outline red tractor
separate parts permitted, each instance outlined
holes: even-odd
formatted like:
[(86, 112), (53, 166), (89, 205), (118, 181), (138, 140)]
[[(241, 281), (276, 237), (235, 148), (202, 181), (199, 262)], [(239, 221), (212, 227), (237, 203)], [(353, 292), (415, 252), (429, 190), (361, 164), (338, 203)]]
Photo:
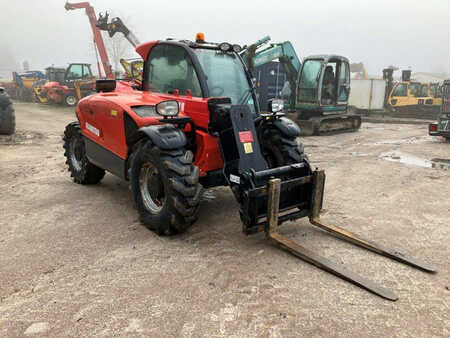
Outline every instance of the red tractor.
[(397, 299), (394, 293), (331, 262), (284, 238), (276, 232), (276, 227), (285, 221), (308, 217), (313, 224), (353, 243), (428, 271), (435, 271), (432, 267), (408, 258), (401, 254), (360, 239), (342, 229), (324, 224), (319, 215), (322, 204), (325, 175), (323, 171), (312, 169), (299, 138), (300, 128), (282, 115), (282, 100), (272, 100), (269, 105), (271, 112), (266, 114), (260, 112), (250, 74), (239, 55), (242, 47), (226, 43), (217, 44), (205, 42), (203, 37), (195, 42), (183, 40), (154, 41), (138, 45), (136, 49), (144, 61), (142, 85), (138, 88), (117, 80), (97, 80), (96, 86), (98, 93), (80, 100), (76, 109), (78, 121), (67, 125), (64, 135), (64, 148), (68, 166), (74, 181), (80, 184), (95, 184), (101, 181), (106, 170), (129, 182), (142, 223), (160, 235), (168, 235), (183, 232), (196, 221), (203, 187), (229, 186), (238, 201), (244, 234), (266, 231), (267, 237), (302, 258), (345, 279), (349, 280), (387, 299)]
[(33, 86), (34, 95), (38, 102), (43, 103), (52, 103), (63, 104), (67, 106), (76, 106), (79, 99), (93, 92), (95, 85), (95, 78), (91, 71), (90, 64), (78, 63), (71, 63), (67, 69), (51, 67), (46, 68), (46, 77), (47, 81), (40, 82)]

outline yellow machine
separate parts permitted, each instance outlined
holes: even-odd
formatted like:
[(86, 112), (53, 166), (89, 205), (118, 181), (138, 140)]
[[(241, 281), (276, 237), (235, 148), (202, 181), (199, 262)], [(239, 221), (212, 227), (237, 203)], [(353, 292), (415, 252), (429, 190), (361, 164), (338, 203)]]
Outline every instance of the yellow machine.
[(438, 84), (422, 83), (415, 81), (411, 81), (410, 76), (412, 71), (408, 70), (402, 72), (402, 81), (394, 83), (387, 99), (387, 105), (388, 109), (394, 112), (414, 112), (421, 113), (419, 112), (437, 113), (440, 107), (441, 101), (439, 97), (439, 88)]
[(141, 83), (142, 81), (143, 68), (144, 64), (142, 59), (120, 59), (121, 64), (124, 69), (127, 79), (133, 80), (136, 82)]

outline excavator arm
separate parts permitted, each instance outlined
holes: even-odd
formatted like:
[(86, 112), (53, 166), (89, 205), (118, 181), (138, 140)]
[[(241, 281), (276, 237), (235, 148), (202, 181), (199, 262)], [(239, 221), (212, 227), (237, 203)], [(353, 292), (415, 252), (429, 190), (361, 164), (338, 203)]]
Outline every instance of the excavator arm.
[(110, 37), (112, 37), (119, 32), (123, 34), (133, 47), (136, 47), (140, 43), (138, 39), (128, 28), (121, 19), (117, 17), (112, 19), (110, 23), (108, 23), (109, 14), (106, 11), (105, 15), (100, 14), (96, 25), (100, 30), (107, 31)]
[[(270, 37), (266, 36), (255, 43), (247, 47), (241, 54), (242, 59), (243, 59), (250, 71), (252, 71), (257, 67), (278, 59), (283, 68), (290, 86), (291, 93), (289, 101), (288, 108), (291, 110), (295, 109), (296, 83), (299, 71), (301, 66), (301, 62), (294, 49), (291, 43), (287, 41), (280, 43), (272, 43), (268, 46), (265, 45), (270, 41)], [(267, 48), (261, 48), (265, 46)]]

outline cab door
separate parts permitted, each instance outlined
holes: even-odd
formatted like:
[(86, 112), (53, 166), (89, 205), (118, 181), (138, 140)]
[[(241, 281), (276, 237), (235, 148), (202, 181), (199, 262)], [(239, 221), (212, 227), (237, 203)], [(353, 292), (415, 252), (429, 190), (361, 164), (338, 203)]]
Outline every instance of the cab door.
[(350, 92), (350, 75), (349, 64), (344, 60), (335, 58), (331, 58), (323, 66), (321, 102), (322, 105), (335, 106), (341, 106), (347, 104)]
[(348, 102), (349, 97), (350, 93), (350, 68), (348, 62), (344, 61), (341, 61), (338, 68), (338, 76), (337, 74), (338, 81), (338, 87), (337, 104), (340, 105), (346, 105)]

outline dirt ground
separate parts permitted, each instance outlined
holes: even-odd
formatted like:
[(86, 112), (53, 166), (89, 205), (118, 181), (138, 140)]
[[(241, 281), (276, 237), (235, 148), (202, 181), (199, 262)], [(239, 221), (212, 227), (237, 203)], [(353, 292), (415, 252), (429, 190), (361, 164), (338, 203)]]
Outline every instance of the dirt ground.
[(450, 282), (449, 278), (450, 236), (450, 172), (445, 165), (433, 169), (432, 159), (450, 159), (450, 142), (427, 136), (427, 125), (364, 124), (359, 132), (321, 137), (304, 138), (305, 148), (313, 164), (326, 169), (327, 179), (323, 218), (347, 229), (435, 265), (439, 272), (433, 276), (333, 238), (303, 220), (284, 225), (280, 230), (286, 236), (366, 277), (394, 290), (400, 298), (397, 302), (387, 301), (323, 271), (267, 243), (262, 233), (248, 237), (242, 234), (236, 201), (227, 188), (212, 189), (205, 193), (198, 222), (185, 234), (170, 238), (157, 236), (139, 223), (127, 184), (109, 174), (98, 186), (83, 186), (72, 183), (64, 163), (61, 137), (66, 124), (76, 119), (72, 110), (53, 106), (16, 103), (18, 134), (14, 140), (0, 137), (0, 336), (11, 337), (34, 335), (57, 337), (74, 336), (116, 336), (299, 337), (374, 337), (387, 336), (410, 337), (450, 337)]

